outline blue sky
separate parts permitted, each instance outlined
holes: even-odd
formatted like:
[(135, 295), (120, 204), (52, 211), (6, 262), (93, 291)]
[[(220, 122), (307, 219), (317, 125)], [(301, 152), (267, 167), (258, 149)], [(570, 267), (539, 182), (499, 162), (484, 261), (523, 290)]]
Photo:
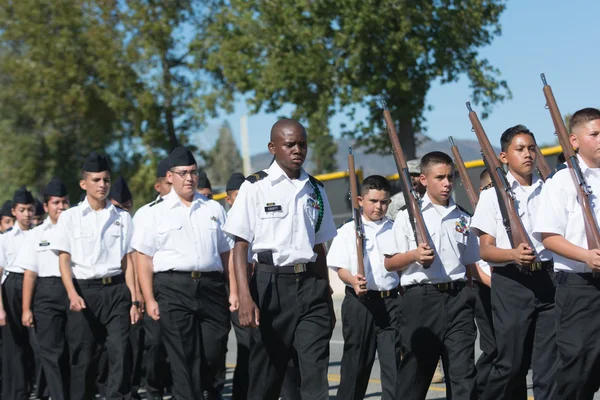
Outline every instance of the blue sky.
[[(507, 80), (513, 94), (512, 100), (496, 105), (491, 115), (482, 123), (493, 145), (499, 145), (500, 134), (509, 126), (524, 124), (535, 133), (539, 143), (554, 143), (552, 122), (546, 109), (539, 74), (544, 72), (549, 83), (552, 87), (560, 109), (563, 114), (588, 106), (600, 107), (600, 58), (598, 29), (600, 10), (600, 0), (574, 0), (570, 1), (550, 0), (511, 0), (501, 17), (502, 33), (491, 45), (481, 50), (481, 54), (501, 71), (503, 79)], [(444, 139), (448, 136), (476, 139), (471, 131), (465, 104), (469, 97), (468, 79), (465, 77), (456, 83), (445, 85), (434, 84), (427, 97), (427, 103), (433, 106), (433, 110), (426, 113), (427, 135), (435, 139)], [(270, 129), (278, 115), (285, 115), (285, 109), (276, 114), (261, 113), (248, 116), (248, 127), (250, 135), (250, 153), (255, 154), (266, 151)], [(210, 121), (207, 129), (199, 135), (215, 138), (218, 125), (225, 119), (230, 122), (237, 142), (240, 134), (240, 117), (249, 111), (243, 101), (237, 101), (234, 113)], [(340, 135), (340, 122), (349, 122), (344, 115), (338, 115), (331, 120), (330, 127), (335, 138)]]

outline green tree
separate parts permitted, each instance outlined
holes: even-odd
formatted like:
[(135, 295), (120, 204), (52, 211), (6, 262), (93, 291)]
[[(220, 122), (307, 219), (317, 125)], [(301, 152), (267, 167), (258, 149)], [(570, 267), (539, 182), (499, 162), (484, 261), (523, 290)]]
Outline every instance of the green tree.
[(232, 173), (237, 172), (242, 172), (242, 159), (232, 134), (231, 128), (228, 122), (224, 122), (219, 129), (219, 136), (213, 148), (204, 156), (206, 159), (206, 172), (212, 184), (220, 184), (224, 186)]
[[(295, 107), (292, 117), (306, 121), (310, 129), (315, 121), (327, 121), (336, 110), (344, 110), (352, 120), (358, 107), (368, 108), (369, 117), (344, 133), (373, 150), (383, 150), (389, 147), (382, 121), (381, 100), (385, 100), (394, 119), (399, 122), (399, 136), (408, 157), (415, 157), (415, 132), (424, 131), (425, 98), (433, 82), (450, 83), (466, 75), (470, 82), (473, 103), (481, 106), (480, 115), (485, 118), (493, 105), (511, 96), (506, 82), (498, 79), (499, 71), (477, 52), (501, 32), (498, 18), (505, 7), (505, 0), (432, 1), (428, 0), (402, 1), (398, 0), (291, 0), (271, 1), (249, 0), (223, 0), (197, 42), (204, 44), (199, 51), (198, 63), (218, 81), (221, 94), (235, 91), (248, 95), (248, 102), (253, 111), (274, 112), (289, 104)], [(315, 132), (311, 130), (311, 138), (315, 139)], [(327, 135), (327, 130), (316, 133)]]

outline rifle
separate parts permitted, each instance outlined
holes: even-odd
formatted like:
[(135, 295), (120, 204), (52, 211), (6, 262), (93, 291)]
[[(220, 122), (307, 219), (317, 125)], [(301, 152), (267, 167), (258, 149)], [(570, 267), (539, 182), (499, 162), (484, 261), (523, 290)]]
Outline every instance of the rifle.
[(474, 211), (479, 199), (478, 192), (475, 191), (473, 184), (468, 174), (462, 157), (458, 148), (455, 144), (452, 135), (449, 138), (451, 149), (455, 162), (457, 168), (464, 188)]
[[(417, 246), (422, 243), (428, 244), (431, 249), (434, 249), (433, 243), (429, 239), (426, 226), (423, 217), (419, 197), (412, 184), (408, 168), (398, 136), (390, 113), (385, 104), (383, 102), (384, 109), (383, 114), (387, 130), (392, 146), (393, 153), (395, 161), (399, 174), (399, 178), (407, 209), (411, 225), (415, 234), (415, 238)], [(423, 265), (423, 268), (429, 268), (430, 265)]]
[(364, 268), (364, 255), (363, 250), (364, 248), (363, 241), (365, 237), (361, 215), (357, 197), (358, 197), (357, 180), (355, 169), (354, 158), (351, 145), (349, 148), (348, 161), (348, 165), (350, 184), (350, 191), (352, 207), (352, 213), (354, 221), (358, 262), (358, 274), (359, 274), (366, 278)]
[[(576, 154), (571, 145), (569, 140), (569, 136), (551, 88), (547, 83), (544, 75), (542, 72), (541, 77), (543, 84), (543, 91), (546, 101), (546, 105), (549, 110), (556, 132), (566, 160), (566, 162), (576, 189), (584, 220), (584, 226), (589, 249), (596, 249), (600, 248), (600, 232), (590, 204), (589, 197), (592, 192), (586, 181), (580, 168)], [(600, 273), (593, 271), (594, 277), (599, 277)]]
[(516, 248), (522, 243), (526, 244), (535, 251), (521, 220), (518, 215), (515, 203), (515, 195), (508, 182), (504, 171), (475, 112), (473, 111), (469, 102), (466, 105), (469, 111), (468, 115), (480, 145), (483, 157), (497, 195), (504, 226), (509, 238), (512, 247)]
[(536, 145), (536, 149), (537, 157), (536, 166), (539, 174), (543, 181), (545, 182), (548, 176), (550, 175), (551, 171), (546, 161), (544, 156), (541, 151), (539, 147)]

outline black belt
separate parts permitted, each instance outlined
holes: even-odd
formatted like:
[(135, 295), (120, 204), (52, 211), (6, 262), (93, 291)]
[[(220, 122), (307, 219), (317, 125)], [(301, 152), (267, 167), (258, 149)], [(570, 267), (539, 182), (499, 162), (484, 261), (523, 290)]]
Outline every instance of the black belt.
[(600, 286), (600, 278), (595, 278), (592, 273), (574, 273), (562, 271), (558, 271), (557, 276), (557, 280), (558, 284), (568, 284), (587, 285)]
[[(397, 297), (398, 293), (397, 288), (392, 290), (382, 291), (368, 290), (364, 297), (371, 299), (382, 299), (390, 297)], [(354, 297), (359, 298), (353, 288), (346, 286), (346, 294)]]
[(277, 275), (278, 274), (301, 274), (307, 272), (311, 270), (314, 263), (301, 263), (299, 264), (295, 264), (292, 266), (276, 266), (264, 264), (257, 264), (255, 269), (261, 272), (265, 272)]
[(466, 285), (466, 281), (450, 281), (452, 282), (436, 283), (438, 284), (427, 283), (407, 285), (403, 287), (406, 291), (407, 290), (417, 287), (430, 287), (435, 289), (440, 292), (454, 291), (463, 289)]
[(59, 284), (63, 284), (61, 277), (49, 276), (47, 277), (39, 277), (37, 278), (38, 284), (53, 284), (51, 285)]
[(223, 273), (219, 271), (182, 271), (171, 270), (167, 271), (156, 272), (155, 274), (175, 276), (188, 277), (194, 279), (199, 279), (203, 277), (219, 278), (223, 276)]
[(547, 261), (538, 261), (533, 263), (529, 266), (523, 266), (513, 263), (505, 265), (505, 267), (510, 267), (515, 268), (523, 272), (532, 272), (530, 273), (544, 271), (553, 270), (554, 266), (553, 260), (549, 260)]
[(125, 282), (125, 278), (123, 274), (114, 276), (94, 279), (75, 279), (79, 285), (94, 286), (98, 285), (99, 286), (106, 286), (118, 284)]

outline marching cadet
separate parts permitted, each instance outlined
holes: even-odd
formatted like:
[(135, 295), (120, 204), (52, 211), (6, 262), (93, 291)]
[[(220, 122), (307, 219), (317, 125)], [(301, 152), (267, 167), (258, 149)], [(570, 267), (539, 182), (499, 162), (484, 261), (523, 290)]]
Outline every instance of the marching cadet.
[[(568, 169), (563, 166), (554, 176), (546, 181), (537, 210), (533, 232), (540, 236), (545, 247), (554, 253), (554, 269), (557, 274), (557, 282), (555, 320), (557, 325), (556, 338), (559, 363), (556, 375), (557, 387), (555, 399), (591, 399), (600, 386), (600, 344), (597, 340), (597, 335), (600, 330), (600, 280), (591, 273), (600, 271), (600, 249), (588, 249), (582, 211), (578, 201), (578, 195)], [(597, 197), (600, 192), (600, 110), (593, 108), (584, 108), (574, 113), (569, 123), (570, 141), (577, 153), (577, 161), (588, 186), (593, 193), (590, 197), (590, 201), (596, 221), (600, 221), (600, 209)], [(548, 356), (557, 357), (552, 352)]]
[(230, 322), (227, 289), (230, 253), (233, 243), (222, 230), (226, 217), (223, 207), (218, 203), (196, 192), (198, 173), (196, 160), (190, 151), (183, 147), (178, 147), (171, 153), (167, 178), (172, 184), (172, 191), (150, 208), (140, 228), (136, 227), (132, 244), (139, 254), (137, 258), (138, 274), (146, 305), (146, 312), (155, 320), (160, 320), (163, 339), (171, 365), (173, 381), (173, 395), (179, 400), (190, 400), (203, 398), (218, 399), (224, 383), (225, 359)]
[(31, 193), (22, 187), (15, 192), (12, 203), (12, 212), (16, 220), (16, 224), (4, 234), (0, 243), (0, 264), (2, 272), (2, 304), (0, 304), (0, 322), (3, 342), (2, 351), (3, 390), (2, 397), (6, 399), (23, 400), (29, 398), (29, 381), (32, 377), (30, 369), (31, 352), (28, 329), (21, 324), (22, 308), (22, 293), (24, 270), (16, 261), (18, 252), (26, 242), (30, 229), (35, 207), (35, 201)]
[[(476, 335), (471, 291), (466, 287), (466, 269), (479, 260), (477, 237), (470, 232), (470, 215), (453, 201), (451, 194), (455, 172), (452, 160), (446, 153), (436, 151), (426, 154), (421, 161), (421, 183), (427, 188), (421, 206), (425, 223), (434, 248), (430, 248), (426, 243), (417, 243), (407, 210), (402, 211), (396, 219), (393, 228), (394, 240), (388, 243), (389, 248), (383, 251), (386, 256), (385, 267), (388, 271), (402, 271), (401, 282), (404, 293), (400, 302), (400, 325), (403, 347), (403, 354), (398, 373), (396, 399), (425, 399), (440, 355), (443, 363), (449, 397), (458, 400), (475, 398), (474, 344)], [(429, 268), (423, 268), (423, 264), (430, 264)]]
[[(301, 374), (301, 392), (304, 399), (328, 399), (328, 387), (327, 372), (329, 356), (329, 342), (335, 320), (329, 282), (324, 243), (336, 237), (336, 229), (323, 185), (302, 169), (307, 153), (307, 135), (303, 125), (291, 119), (281, 119), (273, 126), (268, 147), (275, 160), (268, 169), (250, 176), (240, 189), (235, 203), (230, 211), (225, 231), (235, 237), (234, 259), (240, 304), (238, 313), (241, 325), (255, 328), (250, 358), (250, 380), (248, 398), (252, 400), (277, 399), (293, 349), (297, 350)], [(249, 286), (248, 255), (249, 243), (251, 243), (255, 269)]]
[(68, 305), (66, 301), (67, 295), (61, 280), (59, 265), (58, 254), (49, 248), (56, 232), (56, 224), (61, 213), (69, 207), (69, 201), (65, 185), (59, 178), (53, 177), (43, 190), (44, 202), (44, 213), (48, 213), (46, 220), (39, 226), (33, 229), (18, 254), (16, 263), (25, 269), (22, 290), (22, 324), (27, 327), (34, 328), (38, 344), (39, 361), (45, 375), (50, 396), (54, 400), (68, 399), (69, 381), (68, 354), (66, 350), (65, 332)]
[(357, 250), (355, 236), (354, 221), (348, 222), (338, 229), (338, 234), (334, 239), (327, 256), (328, 267), (336, 272), (346, 286), (342, 310), (344, 349), (341, 364), (341, 379), (337, 394), (339, 399), (364, 399), (376, 352), (379, 357), (382, 380), (382, 399), (395, 399), (397, 375), (401, 352), (401, 342), (398, 330), (398, 288), (400, 281), (398, 273), (387, 271), (384, 267), (384, 257), (380, 249), (380, 242), (392, 239), (393, 221), (385, 217), (390, 200), (390, 183), (383, 176), (373, 175), (363, 180), (358, 201), (362, 209), (362, 220), (365, 235), (364, 244), (365, 253), (364, 260), (365, 276), (358, 275)]
[(204, 171), (200, 171), (198, 177), (198, 185), (197, 189), (198, 193), (199, 193), (205, 196), (210, 199), (214, 198), (213, 197), (212, 187), (207, 175)]
[(12, 227), (13, 227), (15, 222), (15, 218), (12, 212), (12, 202), (7, 199), (0, 209), (0, 233), (4, 233)]
[(133, 200), (132, 195), (128, 186), (124, 178), (120, 176), (117, 180), (112, 183), (109, 197), (112, 204), (126, 211), (130, 212), (133, 206)]
[(526, 398), (526, 388), (523, 384), (531, 363), (533, 369), (534, 395), (537, 399), (553, 399), (555, 394), (556, 348), (555, 340), (554, 303), (555, 288), (552, 255), (539, 240), (532, 237), (534, 212), (539, 208), (543, 180), (534, 173), (536, 162), (536, 143), (533, 133), (521, 124), (508, 129), (502, 134), (500, 160), (508, 166), (507, 180), (516, 198), (517, 211), (533, 247), (528, 243), (516, 243), (514, 250), (503, 223), (503, 218), (495, 188), (482, 191), (471, 225), (479, 233), (481, 258), (492, 266), (491, 298), (497, 353), (481, 399)]
[(36, 199), (35, 200), (35, 209), (34, 216), (32, 220), (32, 224), (34, 228), (35, 227), (41, 225), (44, 221), (45, 212), (44, 205), (40, 200)]
[[(141, 304), (143, 315), (143, 328), (142, 343), (143, 351), (141, 368), (143, 376), (143, 383), (145, 387), (147, 400), (159, 400), (163, 398), (165, 390), (170, 380), (170, 374), (165, 347), (161, 339), (161, 332), (160, 323), (151, 318), (145, 311), (145, 303), (142, 292), (137, 294)], [(169, 194), (171, 190), (171, 186), (166, 177), (167, 172), (169, 168), (169, 159), (165, 158), (158, 163), (154, 187), (158, 194), (156, 199), (152, 202), (145, 205), (138, 209), (133, 218), (133, 223), (134, 227), (140, 227), (151, 208), (159, 202), (165, 196)], [(139, 253), (136, 251), (134, 254), (135, 265), (137, 266)]]
[(78, 206), (62, 212), (49, 248), (59, 252), (59, 265), (62, 279), (70, 303), (67, 315), (67, 337), (70, 356), (71, 400), (93, 398), (99, 350), (106, 345), (109, 366), (105, 398), (114, 399), (129, 398), (131, 394), (131, 350), (129, 340), (129, 326), (139, 320), (138, 303), (136, 299), (134, 272), (127, 262), (132, 232), (132, 222), (129, 213), (114, 206), (107, 199), (110, 186), (110, 169), (107, 159), (93, 151), (86, 159), (82, 168), (81, 188), (86, 192), (86, 197)]

